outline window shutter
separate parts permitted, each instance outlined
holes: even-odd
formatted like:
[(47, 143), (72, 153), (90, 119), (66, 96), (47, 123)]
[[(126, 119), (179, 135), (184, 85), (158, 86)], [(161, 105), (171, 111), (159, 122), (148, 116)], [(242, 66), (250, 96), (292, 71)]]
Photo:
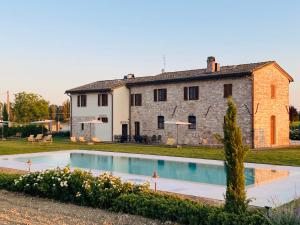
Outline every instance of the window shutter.
[(157, 102), (157, 89), (154, 89), (154, 102)]
[(232, 96), (232, 84), (224, 84), (224, 98), (226, 98), (230, 96)]
[(78, 95), (77, 98), (77, 106), (80, 107), (80, 95)]
[(106, 94), (102, 94), (102, 106), (108, 106), (108, 95)]
[(184, 87), (184, 99), (185, 101), (188, 100), (188, 88), (186, 87)]
[(199, 98), (199, 87), (197, 87), (199, 86), (195, 87), (195, 100), (198, 100)]
[(101, 94), (98, 94), (98, 106), (102, 106), (101, 105), (100, 99), (101, 99), (100, 96), (101, 98)]
[(134, 94), (131, 94), (130, 103), (131, 106), (134, 106)]

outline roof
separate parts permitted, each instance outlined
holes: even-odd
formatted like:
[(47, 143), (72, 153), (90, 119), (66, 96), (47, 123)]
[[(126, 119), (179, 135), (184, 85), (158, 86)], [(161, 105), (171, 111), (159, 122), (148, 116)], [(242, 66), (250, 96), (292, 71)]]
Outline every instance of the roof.
[(197, 80), (210, 79), (234, 77), (238, 77), (247, 75), (251, 75), (254, 70), (262, 67), (269, 64), (273, 63), (275, 61), (268, 61), (264, 62), (255, 63), (225, 66), (220, 67), (220, 71), (216, 72), (207, 72), (206, 68), (204, 69), (199, 69), (182, 71), (170, 72), (165, 72), (161, 74), (154, 76), (142, 77), (138, 77), (134, 79), (127, 82), (127, 85), (131, 86), (144, 84), (151, 83), (165, 83), (172, 82)]
[(226, 66), (220, 67), (220, 71), (214, 72), (207, 72), (206, 68), (204, 69), (199, 69), (182, 71), (170, 72), (166, 72), (153, 76), (138, 77), (131, 79), (123, 79), (111, 80), (99, 81), (85, 85), (72, 89), (66, 91), (66, 93), (91, 92), (102, 92), (109, 91), (115, 88), (120, 87), (125, 85), (130, 87), (131, 86), (162, 83), (180, 82), (198, 80), (203, 80), (225, 78), (236, 78), (244, 76), (251, 75), (254, 71), (259, 69), (267, 65), (274, 63), (277, 67), (283, 71), (290, 81), (293, 81), (293, 78), (286, 72), (274, 61), (267, 61), (263, 62), (245, 64)]
[(115, 80), (109, 80), (99, 81), (91, 83), (81, 86), (71, 89), (67, 90), (66, 93), (70, 93), (87, 92), (105, 92), (110, 91), (115, 88), (120, 87), (125, 85), (125, 80), (121, 79), (117, 79)]

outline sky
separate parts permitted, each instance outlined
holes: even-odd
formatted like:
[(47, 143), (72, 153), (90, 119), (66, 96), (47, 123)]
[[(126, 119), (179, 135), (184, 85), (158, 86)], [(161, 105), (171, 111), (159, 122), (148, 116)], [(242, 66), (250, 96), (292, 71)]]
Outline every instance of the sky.
[(38, 93), (53, 104), (60, 104), (68, 98), (63, 92), (68, 89), (99, 80), (120, 78), (129, 73), (133, 73), (137, 76), (155, 75), (159, 73), (163, 66), (163, 55), (166, 59), (166, 71), (186, 70), (190, 69), (205, 68), (207, 56), (214, 56), (221, 65), (229, 65), (271, 60), (276, 60), (296, 81), (290, 85), (290, 104), (300, 108), (300, 1), (296, 0), (277, 1), (273, 0), (253, 0), (249, 1), (231, 0), (208, 1), (190, 0), (185, 1), (179, 0), (96, 0), (8, 0), (0, 0), (0, 101), (4, 100), (4, 92), (8, 90), (13, 94), (22, 91)]

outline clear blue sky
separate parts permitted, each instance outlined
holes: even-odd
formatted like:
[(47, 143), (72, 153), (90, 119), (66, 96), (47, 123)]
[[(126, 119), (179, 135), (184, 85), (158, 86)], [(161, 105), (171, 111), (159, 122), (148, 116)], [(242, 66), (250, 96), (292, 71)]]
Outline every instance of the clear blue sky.
[(296, 105), (300, 110), (300, 82), (299, 78), (300, 70), (300, 1), (276, 1), (272, 0), (230, 1), (221, 0), (217, 1), (198, 1), (166, 0), (162, 1), (138, 0), (80, 0), (0, 0), (0, 94), (8, 89), (13, 93), (21, 91), (30, 91), (39, 93), (51, 102), (59, 104), (66, 98), (64, 90), (90, 82), (105, 79), (121, 78), (124, 74), (133, 73), (139, 76), (158, 74), (162, 67), (162, 56), (166, 54), (167, 62), (167, 71), (201, 68), (205, 67), (207, 55), (214, 55), (222, 65), (246, 63), (268, 60), (275, 60), (294, 77), (295, 81), (291, 86), (290, 96), (291, 104)]

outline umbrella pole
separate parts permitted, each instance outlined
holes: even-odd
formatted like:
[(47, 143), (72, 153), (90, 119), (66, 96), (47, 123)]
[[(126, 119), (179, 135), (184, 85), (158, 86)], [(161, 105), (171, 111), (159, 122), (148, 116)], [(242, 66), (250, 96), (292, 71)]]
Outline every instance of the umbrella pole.
[(176, 124), (177, 136), (177, 148), (179, 143), (178, 140), (178, 124)]
[(91, 129), (92, 124), (90, 122), (90, 140), (91, 142), (92, 132), (92, 127)]

